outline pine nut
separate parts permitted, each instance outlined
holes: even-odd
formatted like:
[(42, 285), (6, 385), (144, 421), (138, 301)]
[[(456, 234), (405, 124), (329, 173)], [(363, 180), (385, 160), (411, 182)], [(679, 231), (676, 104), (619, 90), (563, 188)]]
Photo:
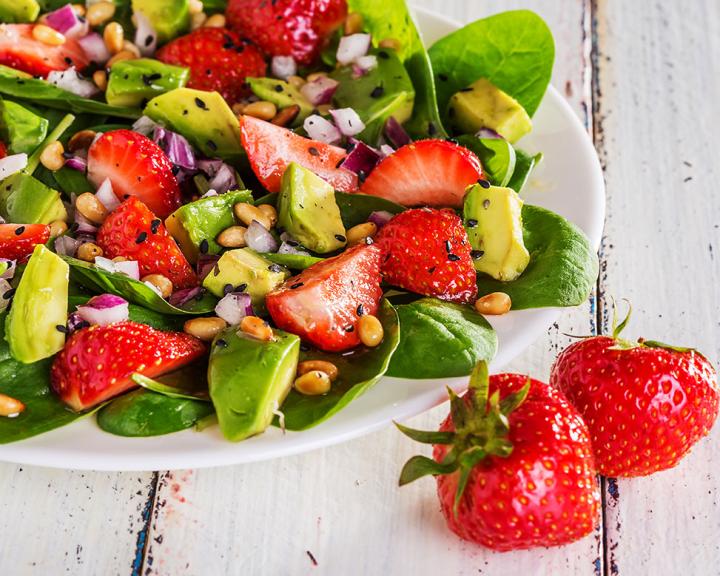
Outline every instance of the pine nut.
[(163, 298), (167, 299), (173, 294), (173, 284), (168, 278), (161, 274), (151, 274), (141, 278), (141, 281), (150, 283), (158, 289)]
[(34, 39), (44, 44), (52, 46), (58, 46), (64, 44), (66, 40), (63, 34), (44, 24), (38, 24), (33, 27), (32, 34)]
[(378, 318), (372, 315), (364, 315), (360, 317), (358, 324), (358, 334), (361, 341), (366, 347), (376, 347), (381, 343), (384, 336), (384, 329)]
[(299, 89), (300, 88), (305, 84), (306, 84), (306, 80), (303, 78), (299, 76), (295, 75), (288, 77), (288, 83), (294, 87)]
[(97, 135), (93, 130), (82, 130), (77, 132), (69, 139), (67, 147), (70, 152), (74, 152), (78, 150), (88, 149)]
[(272, 329), (267, 322), (256, 316), (247, 316), (242, 319), (240, 326), (240, 330), (244, 333), (257, 339), (265, 341), (269, 341), (274, 340), (274, 337)]
[(15, 417), (25, 410), (25, 405), (20, 401), (4, 394), (0, 394), (0, 416), (7, 417)]
[(101, 225), (107, 217), (108, 212), (105, 207), (95, 195), (89, 192), (85, 192), (76, 198), (75, 208), (81, 215), (94, 224)]
[(86, 16), (86, 9), (85, 5), (81, 4), (73, 4), (72, 7), (73, 11), (75, 12), (77, 16), (82, 17)]
[(103, 256), (103, 251), (100, 247), (95, 244), (91, 242), (86, 242), (79, 246), (76, 256), (78, 259), (89, 262), (94, 262), (95, 258), (99, 256)]
[(96, 70), (92, 76), (92, 80), (101, 91), (105, 91), (107, 87), (107, 72), (104, 70)]
[(314, 370), (306, 373), (296, 379), (294, 383), (294, 386), (297, 391), (304, 395), (321, 395), (327, 393), (331, 387), (331, 381), (328, 375), (324, 372), (318, 370)]
[(329, 75), (325, 72), (315, 72), (310, 74), (306, 77), (307, 83), (312, 82), (321, 78), (327, 77)]
[(203, 12), (204, 7), (203, 3), (199, 0), (189, 0), (188, 6), (189, 12), (192, 15), (197, 14)]
[(399, 51), (401, 47), (401, 43), (397, 39), (393, 38), (387, 38), (380, 41), (378, 45), (381, 48), (389, 48), (394, 50)]
[(135, 44), (128, 40), (124, 40), (123, 43), (123, 51), (127, 51), (132, 53), (136, 58), (140, 58), (141, 54), (139, 49)]
[(231, 108), (234, 114), (238, 116), (242, 115), (243, 112), (246, 105), (243, 103), (237, 102), (239, 103), (234, 103)]
[(482, 297), (475, 302), (475, 308), (480, 314), (487, 315), (503, 315), (510, 311), (512, 303), (509, 295), (502, 292), (493, 292)]
[(227, 323), (222, 318), (216, 317), (210, 317), (206, 318), (194, 318), (189, 320), (184, 323), (184, 332), (185, 332), (203, 341), (209, 341), (213, 340), (215, 336), (227, 327)]
[(296, 104), (281, 109), (271, 120), (271, 123), (275, 125), (284, 127), (289, 125), (296, 119), (300, 112), (300, 106)]
[(63, 156), (64, 149), (62, 145), (59, 141), (55, 141), (48, 144), (43, 150), (40, 157), (40, 161), (48, 170), (55, 171), (59, 170), (64, 166), (65, 160)]
[(247, 203), (239, 203), (234, 205), (234, 214), (241, 222), (247, 226), (254, 220), (258, 222), (268, 230), (272, 227), (270, 219), (259, 208)]
[(377, 232), (377, 226), (372, 222), (364, 222), (366, 223), (359, 224), (347, 230), (346, 236), (348, 245), (351, 246), (362, 242), (368, 237), (372, 238)]
[(97, 27), (107, 22), (114, 16), (116, 8), (114, 2), (102, 1), (93, 4), (88, 7), (86, 13), (86, 19), (91, 27)]
[(204, 22), (203, 27), (214, 27), (221, 28), (225, 27), (226, 23), (226, 19), (223, 14), (217, 13), (219, 14), (214, 14), (208, 17)]
[(355, 34), (361, 32), (363, 28), (363, 18), (361, 14), (354, 12), (348, 14), (345, 20), (344, 25), (344, 35), (350, 35)]
[(321, 360), (309, 360), (298, 363), (297, 374), (300, 376), (312, 371), (320, 371), (325, 373), (331, 381), (335, 381), (339, 372), (337, 367), (333, 363)]
[(117, 22), (110, 22), (105, 28), (103, 34), (103, 38), (106, 45), (111, 54), (116, 54), (123, 50), (124, 36), (124, 31), (122, 25)]
[(247, 229), (242, 226), (232, 226), (222, 231), (217, 237), (216, 240), (219, 245), (226, 248), (240, 248), (245, 246), (245, 234)]
[(191, 30), (195, 30), (202, 27), (208, 16), (203, 12), (199, 12), (191, 15)]
[(117, 62), (122, 61), (137, 59), (135, 55), (131, 52), (126, 50), (122, 50), (114, 55), (106, 64), (106, 68), (109, 69)]
[(259, 119), (268, 121), (275, 117), (277, 113), (277, 106), (271, 102), (265, 101), (257, 101), (249, 104), (245, 106), (243, 113)]
[(67, 223), (61, 220), (57, 220), (49, 223), (50, 235), (51, 238), (56, 238), (65, 233), (68, 229)]
[(277, 211), (275, 207), (269, 204), (262, 204), (256, 207), (266, 216), (270, 223), (270, 227), (275, 226), (278, 220), (278, 215)]

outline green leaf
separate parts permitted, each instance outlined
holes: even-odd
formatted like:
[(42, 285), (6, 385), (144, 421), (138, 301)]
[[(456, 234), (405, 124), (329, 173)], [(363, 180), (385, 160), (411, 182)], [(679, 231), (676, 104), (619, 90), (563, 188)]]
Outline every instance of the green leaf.
[(367, 348), (361, 347), (349, 354), (334, 354), (315, 350), (301, 351), (300, 361), (313, 360), (322, 360), (331, 362), (337, 366), (339, 373), (329, 392), (322, 396), (306, 396), (292, 390), (280, 409), (285, 415), (285, 427), (290, 430), (302, 430), (312, 427), (329, 418), (371, 387), (385, 374), (392, 356), (398, 345), (400, 333), (397, 315), (393, 307), (387, 300), (383, 300), (378, 316), (384, 328), (384, 340), (377, 348)]
[(410, 438), (421, 443), (434, 444), (453, 444), (456, 436), (454, 432), (432, 431), (423, 431), (410, 428), (395, 422), (395, 426), (404, 434)]
[(399, 485), (402, 486), (428, 475), (450, 474), (458, 469), (459, 464), (456, 460), (450, 463), (439, 463), (432, 459), (424, 456), (417, 455), (409, 459), (404, 465), (399, 478)]
[(510, 143), (501, 138), (481, 138), (471, 135), (461, 135), (457, 139), (460, 144), (475, 153), (480, 160), (484, 171), (492, 184), (501, 187), (507, 186), (514, 173), (516, 164), (516, 155), (515, 150)]
[(460, 471), (460, 475), (454, 500), (453, 512), (457, 517), (458, 508), (474, 466), (487, 457), (487, 453), (482, 447), (472, 447), (460, 455), (458, 459)]
[(527, 397), (531, 386), (530, 378), (528, 377), (526, 384), (518, 391), (508, 395), (501, 400), (499, 404), (499, 409), (502, 414), (507, 416), (511, 413), (523, 403)]
[(131, 379), (138, 385), (153, 392), (174, 398), (205, 401), (210, 402), (208, 387), (207, 374), (208, 363), (206, 359), (183, 367), (178, 370), (154, 379), (148, 377), (141, 374), (132, 374)]
[(542, 208), (526, 204), (522, 210), (524, 243), (530, 254), (530, 263), (519, 278), (511, 282), (498, 281), (484, 274), (478, 274), (479, 296), (499, 291), (507, 293), (511, 297), (513, 309), (576, 306), (586, 301), (594, 286), (598, 273), (598, 258), (588, 239), (580, 229), (559, 215)]
[(303, 270), (315, 264), (324, 260), (324, 258), (307, 255), (268, 253), (261, 253), (260, 255), (269, 261), (294, 270)]
[(451, 96), (481, 78), (485, 78), (517, 100), (532, 117), (541, 101), (551, 77), (555, 52), (552, 34), (545, 22), (534, 12), (525, 9), (505, 12), (476, 21), (450, 34), (430, 47), (429, 53), (437, 84), (438, 106), (444, 116)]
[(543, 157), (542, 153), (531, 155), (519, 149), (515, 149), (516, 161), (514, 171), (506, 186), (520, 193), (526, 184), (533, 169), (539, 164)]
[(473, 409), (482, 414), (486, 413), (489, 390), (489, 371), (487, 362), (483, 360), (478, 362), (472, 371), (468, 388), (472, 395)]
[[(135, 304), (129, 303), (129, 320), (148, 325), (158, 330), (171, 331), (182, 331), (185, 318), (177, 315), (166, 315)], [(68, 309), (70, 312), (75, 311), (77, 306), (85, 304), (92, 296), (85, 294), (75, 294), (69, 296), (69, 305)]]
[(336, 202), (339, 207), (344, 226), (348, 229), (358, 224), (366, 222), (372, 212), (379, 211), (386, 211), (393, 214), (397, 214), (405, 210), (405, 207), (380, 197), (357, 193), (350, 193), (336, 192), (335, 195)]
[(480, 360), (490, 361), (495, 355), (497, 348), (497, 336), (488, 322), (471, 307), (445, 302), (431, 298), (423, 298), (412, 303), (398, 306), (397, 310), (402, 328), (400, 344), (396, 353), (392, 359), (387, 375), (405, 378), (437, 378), (469, 375)]

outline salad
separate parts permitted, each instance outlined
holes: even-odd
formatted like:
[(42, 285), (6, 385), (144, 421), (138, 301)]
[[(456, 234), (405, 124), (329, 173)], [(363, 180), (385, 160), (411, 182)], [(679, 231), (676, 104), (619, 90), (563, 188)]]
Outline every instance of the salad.
[(597, 257), (584, 233), (556, 213), (523, 202), (522, 190), (540, 157), (518, 147), (547, 88), (555, 55), (552, 34), (532, 11), (511, 11), (473, 22), (426, 49), (403, 0), (207, 0), (89, 0), (86, 5), (46, 0), (0, 0), (0, 332), (0, 443), (19, 441), (93, 415), (102, 431), (123, 436), (148, 436), (217, 425), (226, 439), (239, 442), (274, 425), (300, 431), (327, 420), (383, 377), (426, 378), (461, 376), (496, 355), (497, 337), (485, 317), (528, 308), (576, 306), (588, 298), (597, 274)]

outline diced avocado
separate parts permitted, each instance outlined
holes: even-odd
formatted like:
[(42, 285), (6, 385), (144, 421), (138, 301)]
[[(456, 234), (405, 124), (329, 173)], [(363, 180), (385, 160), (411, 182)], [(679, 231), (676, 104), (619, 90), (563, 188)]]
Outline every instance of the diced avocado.
[(22, 153), (30, 154), (41, 144), (47, 135), (48, 125), (48, 120), (38, 115), (21, 105), (9, 100), (0, 100), (0, 134), (13, 154)]
[(520, 276), (530, 261), (530, 255), (524, 244), (523, 237), (523, 229), (521, 213), (523, 202), (517, 193), (512, 189), (492, 186), (485, 188), (479, 184), (475, 184), (469, 190), (466, 196), (464, 206), (464, 224), (473, 250), (477, 251), (473, 256), (476, 270), (487, 274), (498, 280), (511, 281)]
[(23, 172), (20, 172), (12, 175), (0, 182), (0, 216), (9, 222), (24, 223), (28, 224), (35, 223), (48, 224), (57, 220), (67, 221), (67, 213), (59, 192), (49, 187), (37, 179)]
[(40, 4), (35, 0), (0, 0), (0, 22), (9, 24), (14, 23), (30, 23), (36, 20), (40, 11)]
[(145, 108), (144, 113), (152, 119), (179, 133), (208, 157), (217, 157), (231, 161), (236, 161), (243, 157), (240, 135), (239, 121), (220, 94), (216, 92), (208, 92), (186, 88), (179, 88), (153, 98)]
[(462, 133), (475, 133), (482, 128), (488, 128), (495, 131), (508, 141), (513, 143), (532, 130), (532, 121), (523, 107), (512, 97), (498, 88), (486, 79), (482, 78), (452, 96), (448, 105), (448, 117), (453, 128)]
[(292, 236), (307, 248), (321, 254), (325, 254), (343, 248), (347, 243), (345, 230), (333, 187), (309, 170), (296, 163), (290, 163), (283, 175), (281, 189), (278, 199), (278, 225), (283, 228)]
[(253, 306), (257, 312), (264, 310), (264, 299), (267, 294), (282, 283), (289, 275), (288, 270), (277, 264), (272, 263), (249, 248), (243, 248), (226, 251), (221, 257), (213, 269), (203, 281), (203, 286), (214, 295), (220, 297), (224, 295), (225, 286), (230, 285), (236, 288), (245, 284), (245, 290), (251, 297)]
[(271, 102), (281, 109), (296, 105), (300, 106), (300, 112), (291, 125), (293, 127), (302, 125), (304, 119), (312, 113), (314, 109), (313, 105), (307, 100), (297, 88), (287, 82), (273, 78), (263, 77), (252, 78), (252, 77), (245, 78), (253, 93), (262, 100)]
[(377, 58), (378, 65), (363, 76), (356, 77), (352, 65), (341, 67), (332, 72), (329, 76), (340, 82), (333, 97), (333, 102), (337, 108), (353, 108), (360, 116), (367, 128), (356, 137), (373, 145), (377, 143), (387, 119), (392, 115), (400, 123), (407, 121), (412, 115), (415, 96), (414, 87), (405, 67), (394, 50), (390, 49), (371, 50)]
[(125, 60), (116, 63), (112, 66), (106, 92), (107, 104), (124, 107), (133, 107), (140, 106), (154, 97), (178, 88), (184, 87), (189, 78), (189, 69), (182, 67), (166, 64), (154, 59), (143, 58), (132, 60)]
[(190, 31), (190, 23), (189, 0), (132, 0), (132, 6), (133, 12), (140, 11), (146, 17), (157, 34), (158, 44), (162, 44), (178, 36)]
[(300, 347), (300, 337), (275, 329), (273, 341), (265, 341), (254, 338), (234, 328), (230, 328), (219, 334), (213, 344), (209, 360), (208, 379), (210, 395), (215, 408), (222, 433), (228, 440), (239, 441), (262, 432), (271, 424), (274, 411), (278, 410), (291, 388), (296, 373)]
[(63, 348), (65, 341), (65, 333), (57, 328), (67, 324), (68, 305), (69, 265), (43, 245), (37, 245), (27, 265), (16, 290), (6, 322), (6, 330), (5, 337), (9, 345), (11, 353), (16, 360), (25, 363), (31, 363), (51, 356)]
[(241, 190), (200, 199), (182, 206), (166, 219), (165, 224), (168, 231), (176, 240), (184, 254), (192, 263), (196, 262), (203, 242), (207, 241), (207, 249), (205, 253), (216, 254), (221, 251), (221, 246), (214, 240), (223, 230), (235, 224), (233, 212), (233, 206), (238, 203), (253, 201), (251, 191)]

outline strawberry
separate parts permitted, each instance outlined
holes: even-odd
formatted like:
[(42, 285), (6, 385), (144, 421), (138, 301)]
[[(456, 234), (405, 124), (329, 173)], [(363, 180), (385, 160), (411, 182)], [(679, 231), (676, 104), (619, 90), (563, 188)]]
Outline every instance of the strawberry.
[(418, 141), (404, 146), (380, 162), (372, 171), (362, 185), (360, 191), (366, 194), (382, 197), (405, 206), (461, 207), (467, 187), (483, 178), (483, 171), (479, 160), (475, 154), (460, 145), (444, 140), (431, 139)]
[(229, 27), (255, 43), (267, 54), (293, 56), (300, 64), (309, 64), (316, 60), (333, 31), (342, 24), (347, 14), (347, 5), (345, 0), (230, 0), (226, 10), (226, 16)]
[(46, 243), (50, 235), (50, 230), (49, 226), (42, 224), (27, 224), (23, 225), (15, 224), (0, 224), (0, 258), (12, 260), (21, 260), (32, 253), (36, 245)]
[(38, 76), (46, 77), (49, 72), (56, 70), (65, 70), (72, 66), (81, 71), (89, 65), (89, 60), (81, 47), (74, 39), (66, 38), (64, 44), (57, 46), (52, 46), (36, 40), (32, 34), (33, 24), (0, 24), (0, 64)]
[(138, 261), (141, 275), (160, 274), (170, 279), (175, 290), (196, 286), (199, 282), (196, 275), (175, 241), (169, 234), (162, 222), (141, 201), (134, 197), (130, 197), (109, 215), (98, 230), (97, 242), (107, 258), (114, 258), (119, 256)]
[(86, 410), (137, 386), (130, 378), (132, 374), (137, 373), (153, 378), (177, 369), (201, 357), (206, 351), (205, 346), (197, 339), (185, 333), (163, 332), (137, 322), (126, 321), (102, 326), (96, 325), (77, 331), (69, 338), (61, 352), (55, 357), (51, 369), (51, 385), (62, 401), (76, 411)]
[(267, 67), (263, 55), (254, 45), (242, 39), (235, 33), (224, 28), (204, 27), (173, 40), (158, 50), (156, 54), (157, 59), (166, 63), (190, 68), (188, 87), (206, 91), (217, 91), (232, 105), (251, 93), (245, 82), (246, 77), (265, 76)]
[(580, 411), (590, 430), (598, 469), (601, 474), (613, 477), (643, 476), (676, 466), (696, 442), (707, 435), (718, 417), (720, 394), (715, 369), (704, 356), (694, 350), (674, 347), (652, 341), (629, 342), (618, 337), (630, 318), (626, 318), (613, 332), (612, 337), (597, 336), (584, 339), (571, 345), (558, 356), (551, 373), (551, 384), (564, 392)]
[(382, 295), (380, 271), (381, 251), (377, 246), (361, 244), (350, 248), (341, 254), (309, 267), (300, 274), (289, 279), (266, 297), (267, 308), (275, 324), (280, 328), (298, 335), (318, 348), (330, 352), (341, 352), (360, 345), (357, 326), (361, 314), (376, 315)]
[(473, 372), (468, 392), (460, 398), (450, 390), (451, 411), (437, 432), (416, 431), (397, 424), (400, 430), (414, 440), (434, 444), (433, 459), (416, 455), (405, 464), (400, 477), (400, 486), (426, 475), (436, 475), (437, 491), (443, 513), (450, 529), (462, 538), (499, 551), (562, 545), (579, 539), (592, 532), (598, 520), (600, 497), (596, 479), (588, 430), (575, 408), (557, 391), (538, 381), (519, 374), (500, 374), (488, 378), (486, 363), (480, 363)]
[(476, 276), (471, 255), (471, 248), (461, 219), (450, 209), (421, 208), (408, 210), (393, 217), (380, 231), (375, 240), (383, 249), (386, 255), (382, 268), (385, 281), (390, 284), (417, 293), (459, 303), (468, 303), (474, 301), (477, 295)]
[(4, 142), (0, 140), (0, 159), (4, 158), (9, 155), (8, 154), (7, 146)]
[(302, 137), (285, 128), (248, 116), (242, 116), (240, 122), (242, 144), (247, 154), (252, 169), (264, 187), (270, 192), (280, 192), (282, 174), (291, 162), (295, 162), (312, 171), (339, 190), (345, 192), (357, 192), (358, 182), (357, 175), (353, 172), (337, 167), (347, 155), (344, 149)]
[(136, 196), (160, 218), (166, 218), (179, 207), (181, 201), (179, 185), (173, 173), (173, 166), (161, 148), (154, 142), (145, 136), (127, 129), (121, 129), (105, 133), (90, 146), (88, 153), (88, 178), (97, 188), (107, 177), (111, 181), (114, 192), (120, 201), (130, 196)]

